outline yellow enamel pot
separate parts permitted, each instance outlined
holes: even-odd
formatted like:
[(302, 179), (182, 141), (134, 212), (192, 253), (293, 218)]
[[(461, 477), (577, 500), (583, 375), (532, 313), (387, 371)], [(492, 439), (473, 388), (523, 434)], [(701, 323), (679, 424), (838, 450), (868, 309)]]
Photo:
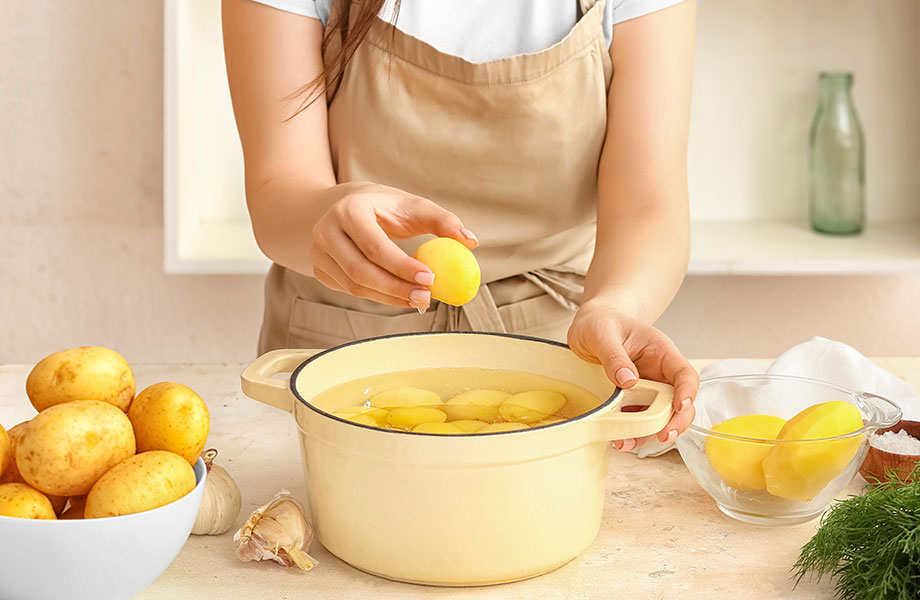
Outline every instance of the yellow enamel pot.
[[(307, 488), (307, 505), (319, 541), (333, 554), (359, 569), (390, 579), (431, 585), (468, 586), (502, 583), (528, 578), (553, 570), (579, 555), (596, 538), (601, 522), (611, 440), (642, 436), (660, 431), (670, 419), (673, 390), (667, 385), (643, 380), (627, 392), (614, 387), (601, 367), (581, 360), (564, 345), (540, 339), (500, 334), (470, 333), (422, 333), (369, 339), (326, 350), (276, 350), (260, 357), (242, 373), (242, 390), (250, 397), (293, 414), (299, 430)], [(311, 401), (330, 388), (359, 378), (397, 371), (444, 367), (501, 369), (534, 373), (573, 383), (606, 401), (578, 418), (527, 430), (448, 436), (372, 428), (334, 417), (330, 413), (354, 401), (343, 397), (339, 406), (316, 406)], [(622, 412), (628, 405), (649, 405), (644, 411)], [(272, 377), (278, 373), (292, 372), (289, 382)]]

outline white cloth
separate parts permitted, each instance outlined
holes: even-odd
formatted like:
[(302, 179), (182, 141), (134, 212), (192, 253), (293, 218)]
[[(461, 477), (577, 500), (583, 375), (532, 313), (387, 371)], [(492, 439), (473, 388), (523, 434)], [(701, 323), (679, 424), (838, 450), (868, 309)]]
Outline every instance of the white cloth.
[[(703, 380), (723, 376), (765, 373), (798, 376), (829, 382), (856, 391), (876, 394), (892, 401), (900, 406), (905, 419), (920, 420), (920, 396), (904, 381), (880, 367), (851, 347), (843, 343), (820, 337), (816, 337), (791, 348), (776, 358), (766, 371), (757, 363), (743, 359), (727, 359), (711, 363), (701, 370), (700, 375)], [(664, 444), (654, 440), (635, 451), (641, 457), (658, 456), (672, 449), (676, 444)], [(813, 403), (813, 399), (799, 399), (789, 398), (788, 402), (798, 402), (802, 404), (797, 410)]]
[[(484, 62), (520, 54), (541, 51), (561, 41), (573, 27), (577, 18), (577, 0), (402, 0), (396, 24), (397, 28), (431, 45), (443, 53), (461, 57), (471, 62)], [(682, 0), (609, 0), (605, 5), (603, 27), (609, 46), (613, 25), (677, 4)], [(318, 19), (326, 24), (332, 0), (254, 0), (281, 10)], [(392, 23), (393, 1), (387, 0), (379, 16)]]

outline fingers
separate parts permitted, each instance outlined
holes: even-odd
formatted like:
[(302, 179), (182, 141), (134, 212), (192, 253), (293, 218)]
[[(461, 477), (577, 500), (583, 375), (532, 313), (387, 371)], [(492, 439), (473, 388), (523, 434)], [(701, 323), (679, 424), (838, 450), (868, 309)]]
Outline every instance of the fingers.
[[(478, 240), (473, 232), (463, 226), (462, 222), (456, 215), (425, 198), (405, 193), (394, 217), (399, 220), (399, 228), (403, 230), (407, 237), (427, 234), (431, 234), (441, 237), (450, 237), (460, 242), (470, 249), (475, 248), (478, 244)], [(386, 214), (377, 216), (386, 218)], [(386, 223), (382, 223), (385, 230)]]
[(341, 221), (343, 231), (367, 260), (404, 281), (417, 285), (430, 286), (434, 280), (434, 275), (427, 265), (409, 256), (390, 239), (378, 223), (374, 211), (357, 209)]
[(605, 340), (599, 345), (599, 359), (609, 379), (620, 387), (627, 389), (635, 385), (638, 380), (638, 370), (621, 343), (613, 335), (608, 333)]
[[(358, 286), (371, 289), (386, 295), (405, 300), (413, 300), (418, 304), (417, 308), (427, 308), (430, 298), (430, 291), (422, 285), (405, 281), (387, 270), (372, 262), (361, 252), (353, 240), (343, 232), (333, 231), (327, 235), (326, 254), (334, 261), (351, 282)], [(329, 264), (324, 262), (324, 257), (320, 255), (314, 258), (327, 273), (333, 274)], [(340, 282), (348, 288), (349, 282)], [(422, 299), (422, 294), (427, 296)], [(397, 248), (397, 252), (403, 252)]]
[(331, 257), (327, 254), (323, 253), (318, 254), (314, 253), (312, 259), (314, 266), (314, 276), (323, 284), (332, 289), (392, 306), (407, 307), (425, 310), (430, 302), (430, 291), (424, 288), (417, 287), (409, 290), (404, 297), (402, 293), (398, 296), (378, 290), (357, 281), (344, 271), (342, 267)]
[(692, 422), (695, 414), (695, 410), (692, 405), (688, 409), (680, 413), (675, 413), (667, 424), (661, 431), (656, 434), (635, 438), (631, 438), (623, 440), (615, 440), (613, 443), (617, 450), (626, 452), (641, 447), (647, 443), (654, 440), (663, 443), (672, 443), (676, 441), (677, 437), (687, 429)]
[(668, 339), (668, 346), (661, 359), (661, 373), (666, 381), (674, 387), (674, 409), (676, 413), (681, 413), (689, 408), (696, 396), (699, 388), (699, 376), (697, 372), (672, 342)]

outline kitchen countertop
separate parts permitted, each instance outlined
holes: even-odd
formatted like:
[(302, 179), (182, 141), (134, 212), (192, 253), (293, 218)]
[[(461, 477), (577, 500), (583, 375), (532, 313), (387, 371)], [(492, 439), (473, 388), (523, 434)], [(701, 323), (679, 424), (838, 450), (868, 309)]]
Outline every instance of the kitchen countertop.
[[(287, 414), (246, 398), (240, 391), (239, 376), (244, 364), (214, 364), (210, 365), (134, 365), (138, 389), (161, 380), (179, 381), (195, 389), (208, 403), (212, 421), (208, 445), (221, 451), (216, 462), (228, 469), (243, 490), (243, 509), (233, 529), (221, 536), (191, 536), (176, 560), (151, 586), (136, 596), (136, 600), (302, 598), (320, 599), (369, 598), (583, 599), (625, 597), (647, 600), (671, 598), (716, 600), (746, 598), (832, 599), (832, 583), (804, 581), (794, 590), (789, 571), (801, 547), (812, 535), (818, 522), (782, 528), (761, 527), (738, 522), (721, 514), (710, 497), (696, 484), (675, 450), (659, 458), (639, 459), (631, 454), (613, 453), (607, 484), (607, 500), (600, 534), (585, 553), (554, 572), (523, 582), (483, 588), (435, 588), (392, 582), (360, 572), (337, 559), (315, 542), (310, 552), (320, 563), (313, 571), (304, 573), (269, 562), (243, 563), (235, 559), (232, 535), (254, 509), (284, 487), (301, 496), (305, 495), (299, 448), (293, 419)], [(0, 365), (0, 422), (8, 428), (35, 415), (23, 389), (29, 365)], [(876, 359), (879, 364), (920, 390), (920, 358)], [(858, 492), (863, 481), (857, 476), (845, 492)], [(694, 361), (698, 368), (708, 361)]]

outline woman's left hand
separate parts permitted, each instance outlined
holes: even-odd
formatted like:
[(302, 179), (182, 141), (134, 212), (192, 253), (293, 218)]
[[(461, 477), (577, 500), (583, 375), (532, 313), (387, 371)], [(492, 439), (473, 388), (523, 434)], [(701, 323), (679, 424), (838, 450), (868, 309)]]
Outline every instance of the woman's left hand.
[[(622, 388), (627, 389), (635, 385), (640, 377), (670, 384), (674, 387), (674, 414), (666, 426), (656, 436), (661, 442), (671, 442), (690, 425), (695, 413), (692, 403), (699, 389), (699, 377), (696, 371), (667, 336), (656, 328), (626, 316), (611, 306), (589, 300), (578, 311), (568, 332), (568, 343), (575, 354), (585, 360), (602, 365), (610, 379)], [(647, 437), (613, 441), (618, 450), (629, 451), (656, 437)]]

